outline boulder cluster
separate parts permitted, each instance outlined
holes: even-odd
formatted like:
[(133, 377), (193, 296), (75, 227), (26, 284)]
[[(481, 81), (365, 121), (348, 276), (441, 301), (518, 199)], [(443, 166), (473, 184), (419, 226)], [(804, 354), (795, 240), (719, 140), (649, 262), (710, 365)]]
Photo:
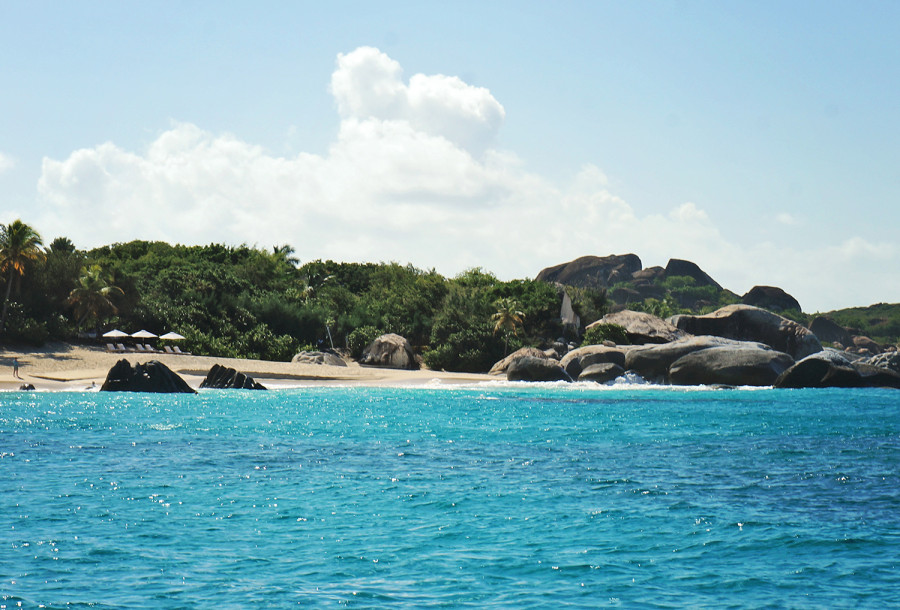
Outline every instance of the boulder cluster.
[(606, 344), (585, 346), (570, 351), (559, 359), (554, 358), (555, 351), (543, 352), (534, 348), (524, 348), (497, 363), (490, 372), (496, 375), (505, 374), (508, 380), (543, 381), (591, 381), (606, 383), (630, 373), (654, 383), (680, 385), (769, 386), (783, 388), (822, 387), (885, 387), (900, 388), (900, 352), (886, 352), (868, 358), (831, 348), (824, 348), (814, 331), (784, 317), (751, 305), (738, 304), (725, 306), (707, 315), (677, 315), (665, 320), (645, 313), (626, 310), (607, 315), (596, 324), (616, 324), (623, 327), (631, 345)]

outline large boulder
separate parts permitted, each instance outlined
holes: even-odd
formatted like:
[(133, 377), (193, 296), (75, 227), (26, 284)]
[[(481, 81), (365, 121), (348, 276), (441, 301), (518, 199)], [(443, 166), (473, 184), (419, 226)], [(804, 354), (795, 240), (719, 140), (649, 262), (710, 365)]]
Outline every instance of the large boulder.
[(268, 388), (257, 382), (251, 377), (234, 369), (215, 364), (210, 369), (206, 377), (200, 385), (201, 388), (220, 389), (238, 389), (265, 390)]
[(524, 356), (514, 360), (509, 366), (507, 370), (507, 379), (510, 381), (529, 381), (534, 382), (567, 381), (571, 383), (572, 379), (562, 367), (559, 362), (545, 358), (539, 358), (531, 356)]
[(821, 342), (835, 343), (839, 343), (845, 346), (852, 344), (852, 335), (846, 328), (823, 316), (817, 316), (811, 322), (809, 328), (817, 337)]
[(366, 365), (409, 370), (417, 370), (419, 366), (411, 345), (408, 340), (401, 336), (393, 333), (389, 333), (381, 336), (374, 340), (364, 351), (360, 363)]
[(773, 385), (780, 374), (794, 364), (794, 360), (787, 354), (768, 348), (721, 346), (693, 352), (681, 357), (672, 364), (669, 370), (669, 378), (672, 383), (678, 385), (715, 385), (768, 386)]
[(584, 256), (570, 262), (543, 269), (537, 276), (537, 280), (580, 287), (605, 288), (614, 283), (623, 279), (630, 279), (632, 274), (643, 267), (639, 257), (633, 253), (625, 255), (611, 255), (603, 257), (591, 256)]
[(182, 378), (160, 362), (153, 360), (143, 364), (139, 363), (133, 366), (127, 359), (120, 359), (109, 371), (106, 379), (99, 391), (118, 391), (168, 393), (197, 393)]
[(677, 340), (686, 337), (688, 333), (675, 327), (670, 323), (649, 313), (625, 310), (605, 315), (602, 319), (587, 326), (586, 330), (601, 324), (615, 324), (623, 327), (629, 340), (632, 344), (665, 343)]
[(778, 312), (789, 310), (801, 311), (801, 307), (798, 301), (779, 287), (765, 286), (754, 286), (750, 291), (741, 297), (741, 302), (745, 304), (767, 309), (771, 311)]
[(607, 383), (616, 379), (626, 373), (625, 369), (621, 366), (617, 364), (608, 362), (591, 364), (583, 370), (577, 378), (578, 381), (589, 381), (597, 383)]
[(779, 376), (774, 385), (779, 388), (817, 388), (836, 387), (847, 388), (870, 387), (883, 387), (900, 388), (900, 373), (890, 369), (872, 365), (864, 361), (853, 361), (838, 352), (828, 351), (809, 356), (799, 361)]
[(689, 353), (712, 348), (722, 347), (763, 349), (768, 347), (760, 343), (738, 341), (715, 336), (698, 336), (688, 337), (662, 345), (650, 345), (638, 346), (627, 351), (625, 355), (625, 368), (636, 372), (645, 379), (662, 383), (668, 382), (669, 369), (674, 362)]
[(578, 348), (567, 353), (562, 359), (560, 364), (573, 379), (578, 379), (583, 370), (594, 364), (611, 363), (624, 367), (626, 358), (625, 354), (625, 350), (615, 347), (610, 347), (602, 345), (591, 345)]
[(865, 360), (864, 363), (876, 367), (888, 369), (898, 373), (900, 373), (900, 352), (896, 351), (891, 352), (886, 352), (871, 357)]
[(713, 286), (718, 290), (722, 290), (721, 286), (707, 274), (697, 265), (690, 261), (679, 259), (670, 259), (665, 270), (666, 277), (672, 277), (685, 276), (693, 278), (696, 286)]
[(519, 358), (528, 356), (545, 359), (551, 359), (544, 351), (537, 348), (531, 347), (523, 347), (502, 359), (493, 365), (489, 372), (490, 375), (501, 375), (506, 374), (508, 368), (512, 362)]
[(346, 367), (348, 363), (337, 354), (329, 351), (305, 351), (297, 354), (291, 359), (292, 363), (323, 365)]
[(743, 304), (733, 304), (706, 315), (677, 315), (669, 318), (669, 322), (681, 330), (694, 335), (711, 335), (744, 341), (753, 341), (763, 343), (778, 351), (785, 352), (797, 361), (809, 355), (823, 350), (822, 346), (818, 339), (810, 330), (795, 322), (766, 310)]

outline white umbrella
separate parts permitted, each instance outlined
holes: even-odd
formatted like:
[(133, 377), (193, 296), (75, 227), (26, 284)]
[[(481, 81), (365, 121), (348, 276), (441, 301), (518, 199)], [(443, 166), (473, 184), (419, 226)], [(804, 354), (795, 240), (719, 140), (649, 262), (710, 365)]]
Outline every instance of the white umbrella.
[(143, 329), (130, 335), (132, 338), (147, 339), (155, 338), (158, 336)]
[(185, 339), (185, 337), (175, 332), (171, 331), (161, 336), (160, 335), (160, 339), (176, 341)]
[(106, 338), (120, 338), (126, 337), (130, 336), (126, 333), (117, 329), (112, 330), (107, 332), (101, 335)]

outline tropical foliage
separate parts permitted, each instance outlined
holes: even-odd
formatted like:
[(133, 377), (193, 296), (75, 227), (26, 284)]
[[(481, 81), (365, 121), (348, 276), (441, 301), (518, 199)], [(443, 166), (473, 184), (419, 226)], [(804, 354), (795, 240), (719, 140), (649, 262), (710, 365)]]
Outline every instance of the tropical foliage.
[(18, 219), (7, 225), (0, 225), (0, 274), (6, 277), (6, 288), (0, 320), (0, 335), (5, 327), (9, 309), (9, 303), (14, 282), (26, 274), (26, 270), (34, 263), (40, 261), (43, 256), (43, 243), (39, 234), (31, 227)]

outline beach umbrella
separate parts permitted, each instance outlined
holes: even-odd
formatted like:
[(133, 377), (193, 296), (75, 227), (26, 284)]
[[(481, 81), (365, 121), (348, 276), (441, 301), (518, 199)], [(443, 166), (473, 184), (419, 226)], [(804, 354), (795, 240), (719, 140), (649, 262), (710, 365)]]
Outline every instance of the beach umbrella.
[(126, 337), (130, 336), (126, 333), (117, 329), (112, 330), (107, 332), (102, 335), (105, 338), (109, 338), (113, 339)]
[(185, 337), (175, 332), (171, 331), (161, 336), (160, 335), (160, 339), (176, 341), (185, 339)]
[(157, 335), (148, 331), (142, 329), (142, 330), (136, 332), (130, 335), (132, 338), (143, 339), (147, 339), (156, 338)]

